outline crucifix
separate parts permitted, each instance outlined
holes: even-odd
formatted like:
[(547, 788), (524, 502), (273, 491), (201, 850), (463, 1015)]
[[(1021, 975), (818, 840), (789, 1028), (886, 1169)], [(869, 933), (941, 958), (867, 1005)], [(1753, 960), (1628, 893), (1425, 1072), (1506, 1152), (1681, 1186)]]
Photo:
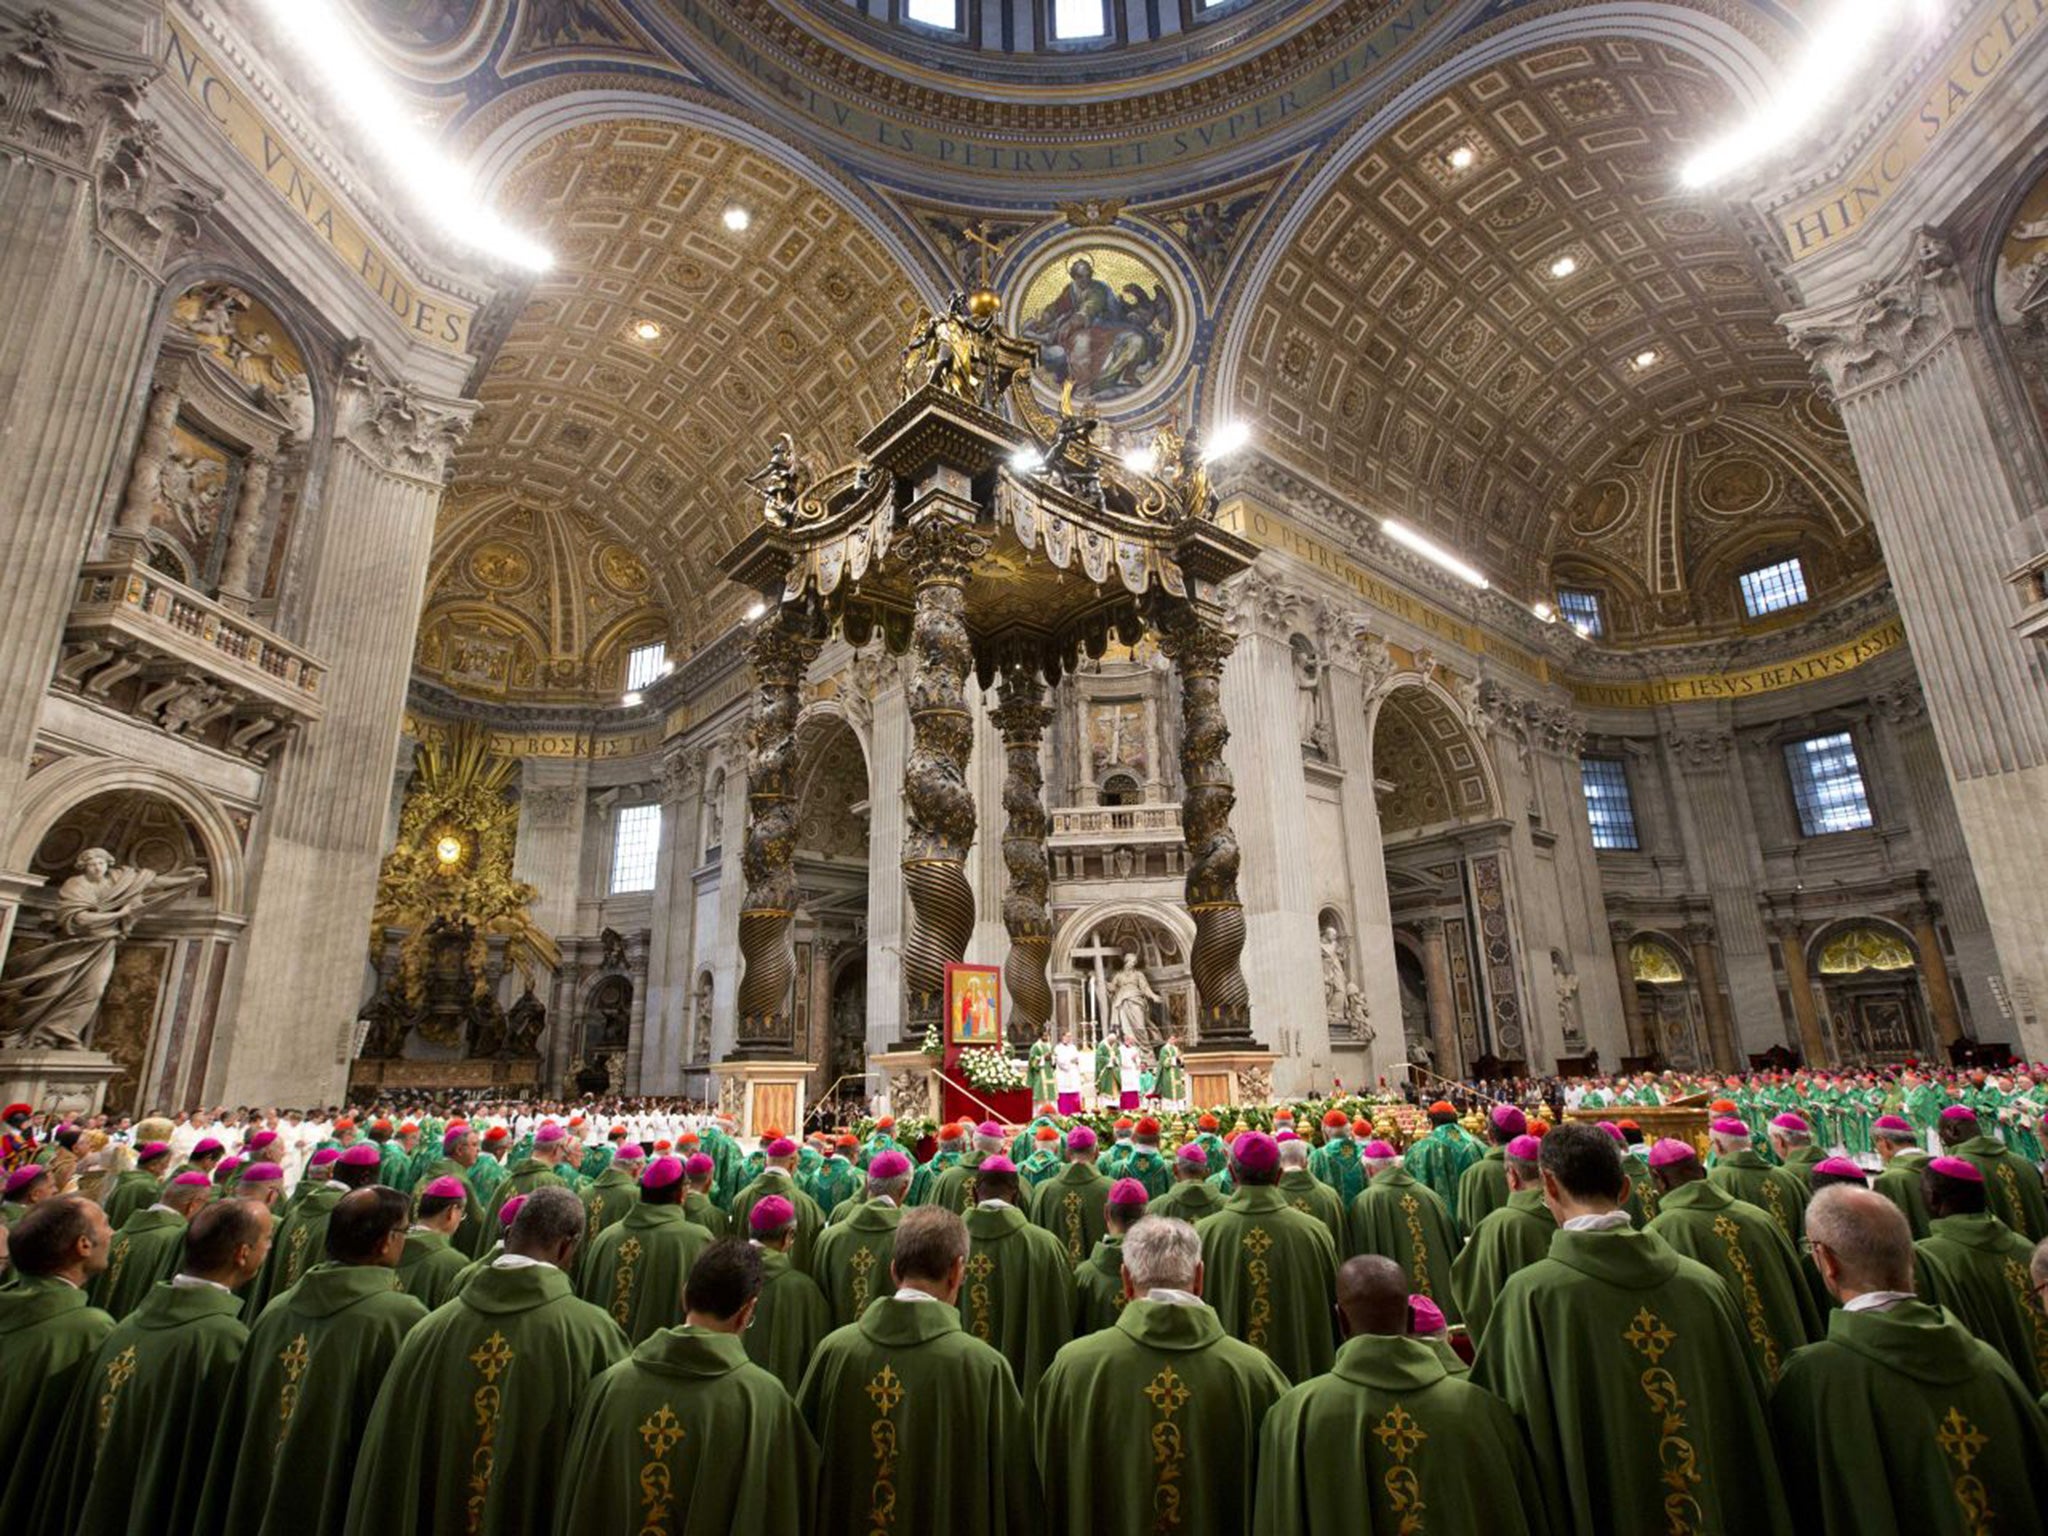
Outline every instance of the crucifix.
[[(1072, 952), (1073, 961), (1084, 970), (1082, 981), (1084, 1026), (1080, 1044), (1090, 1049), (1101, 1038), (1108, 995), (1108, 960), (1121, 959), (1124, 949), (1106, 942), (1106, 936), (1100, 928), (1089, 934), (1089, 944), (1076, 947)], [(1085, 962), (1093, 961), (1093, 975), (1086, 974)]]
[(999, 256), (1008, 239), (989, 237), (985, 221), (978, 221), (962, 229), (962, 239), (978, 248), (975, 253), (978, 286), (985, 290), (989, 285), (989, 264), (991, 257)]

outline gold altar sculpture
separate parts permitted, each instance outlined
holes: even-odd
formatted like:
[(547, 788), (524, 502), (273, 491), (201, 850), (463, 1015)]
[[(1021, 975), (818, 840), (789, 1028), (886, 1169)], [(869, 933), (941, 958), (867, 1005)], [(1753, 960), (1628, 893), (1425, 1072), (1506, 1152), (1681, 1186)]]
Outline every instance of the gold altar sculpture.
[(1035, 348), (1004, 331), (985, 273), (980, 287), (919, 316), (901, 355), (900, 402), (859, 441), (860, 462), (814, 477), (785, 436), (748, 484), (762, 497), (760, 523), (720, 561), (722, 571), (761, 599), (744, 641), (753, 676), (736, 1060), (785, 1058), (795, 1050), (792, 1020), (796, 725), (805, 671), (835, 629), (858, 647), (879, 634), (891, 651), (912, 653), (902, 872), (911, 923), (903, 951), (906, 1003), (901, 1039), (914, 1045), (940, 1016), (946, 964), (963, 959), (976, 916), (964, 862), (977, 830), (976, 802), (965, 777), (975, 727), (964, 692), (971, 671), (985, 691), (1001, 686), (991, 716), (1004, 741), (1005, 972), (1018, 1033), (1036, 1035), (1050, 1017), (1047, 823), (1039, 761), (1049, 689), (1084, 656), (1151, 634), (1181, 675), (1186, 901), (1197, 931), (1190, 953), (1202, 1050), (1257, 1054), (1240, 957), (1245, 940), (1220, 677), (1235, 640), (1223, 618), (1217, 586), (1253, 563), (1255, 547), (1217, 523), (1200, 436), (1167, 426), (1146, 451), (1112, 452), (1068, 393), (1054, 418), (1028, 396)]

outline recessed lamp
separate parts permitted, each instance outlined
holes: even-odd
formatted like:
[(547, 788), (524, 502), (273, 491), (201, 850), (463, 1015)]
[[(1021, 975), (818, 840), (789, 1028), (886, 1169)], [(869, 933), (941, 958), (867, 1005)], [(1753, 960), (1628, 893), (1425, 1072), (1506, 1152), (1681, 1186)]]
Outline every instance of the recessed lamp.
[(725, 208), (722, 216), (724, 225), (728, 230), (736, 233), (743, 232), (749, 228), (751, 221), (751, 215), (747, 209), (738, 205), (731, 205)]
[(1571, 276), (1578, 270), (1578, 264), (1575, 258), (1569, 255), (1559, 257), (1551, 263), (1548, 270), (1553, 278), (1562, 280)]
[(622, 696), (621, 701), (622, 707), (637, 707), (643, 702), (644, 694), (638, 690), (626, 691)]
[(1446, 158), (1450, 168), (1459, 171), (1469, 169), (1474, 163), (1477, 154), (1470, 145), (1459, 145), (1450, 151)]
[(641, 341), (652, 342), (659, 339), (663, 333), (661, 325), (649, 320), (641, 320), (634, 325), (634, 333)]
[(765, 601), (757, 600), (746, 611), (744, 616), (746, 621), (751, 622), (757, 621), (767, 614), (767, 605)]
[(1656, 349), (1644, 349), (1635, 355), (1632, 361), (1634, 368), (1639, 371), (1646, 370), (1652, 367), (1659, 361), (1660, 355)]

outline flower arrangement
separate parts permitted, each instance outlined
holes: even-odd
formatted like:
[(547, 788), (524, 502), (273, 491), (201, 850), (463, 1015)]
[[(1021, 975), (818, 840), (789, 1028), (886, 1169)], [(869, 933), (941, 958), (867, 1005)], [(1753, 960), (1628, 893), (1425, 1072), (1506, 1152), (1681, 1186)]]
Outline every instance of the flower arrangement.
[(1006, 1091), (1026, 1087), (1028, 1079), (1024, 1065), (993, 1047), (964, 1050), (957, 1059), (961, 1075), (970, 1086), (985, 1091)]
[(944, 1046), (937, 1024), (929, 1024), (919, 1048), (922, 1054), (935, 1059), (943, 1058)]

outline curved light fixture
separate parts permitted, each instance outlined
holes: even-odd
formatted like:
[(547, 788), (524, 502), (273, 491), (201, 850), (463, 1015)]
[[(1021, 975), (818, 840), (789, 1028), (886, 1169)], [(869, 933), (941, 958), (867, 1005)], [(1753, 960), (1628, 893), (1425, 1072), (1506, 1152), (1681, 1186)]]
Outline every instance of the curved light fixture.
[(1492, 583), (1486, 576), (1422, 534), (1395, 519), (1387, 518), (1382, 520), (1382, 530), (1389, 537), (1463, 581), (1482, 590), (1489, 589)]

